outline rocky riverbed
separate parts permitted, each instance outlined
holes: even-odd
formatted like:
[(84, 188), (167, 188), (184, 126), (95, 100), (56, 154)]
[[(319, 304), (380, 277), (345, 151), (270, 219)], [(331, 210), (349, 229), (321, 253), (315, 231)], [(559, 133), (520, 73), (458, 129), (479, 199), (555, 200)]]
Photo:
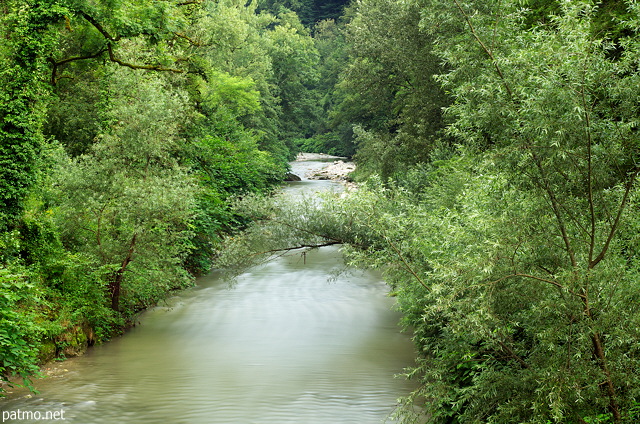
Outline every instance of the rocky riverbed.
[(319, 170), (312, 171), (305, 176), (306, 178), (314, 180), (331, 180), (340, 182), (349, 185), (353, 185), (348, 175), (356, 169), (355, 163), (349, 161), (345, 161), (346, 158), (342, 157), (323, 154), (309, 153), (299, 153), (295, 161), (301, 161), (320, 160), (330, 162), (327, 166)]

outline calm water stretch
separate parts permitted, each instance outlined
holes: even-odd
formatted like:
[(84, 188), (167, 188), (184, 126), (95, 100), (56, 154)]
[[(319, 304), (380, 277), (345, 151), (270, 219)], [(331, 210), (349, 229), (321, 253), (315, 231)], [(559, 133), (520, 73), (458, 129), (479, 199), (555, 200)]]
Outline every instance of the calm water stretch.
[[(413, 363), (414, 351), (408, 335), (399, 333), (399, 314), (392, 310), (393, 300), (386, 296), (387, 288), (376, 274), (354, 271), (337, 275), (334, 271), (344, 268), (338, 248), (324, 248), (306, 254), (306, 261), (295, 252), (242, 275), (232, 288), (214, 274), (198, 279), (196, 287), (143, 314), (140, 324), (123, 336), (103, 345), (92, 348), (84, 356), (53, 365), (50, 376), (35, 383), (40, 394), (32, 395), (20, 388), (0, 402), (1, 411), (64, 412), (64, 423), (225, 423), (366, 424), (384, 422), (393, 411), (398, 397), (408, 394), (414, 384), (393, 376)], [(304, 180), (286, 188), (291, 192), (337, 188), (337, 183)], [(322, 162), (295, 162), (293, 172), (302, 176), (308, 169), (322, 167)], [(22, 420), (4, 422), (55, 422)]]

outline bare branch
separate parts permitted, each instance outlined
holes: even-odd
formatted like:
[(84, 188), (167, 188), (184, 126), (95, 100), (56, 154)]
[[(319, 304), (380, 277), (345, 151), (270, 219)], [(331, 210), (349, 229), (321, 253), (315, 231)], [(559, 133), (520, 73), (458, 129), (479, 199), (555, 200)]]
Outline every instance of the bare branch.
[(538, 168), (544, 184), (541, 184), (542, 188), (546, 191), (559, 227), (565, 246), (566, 250), (571, 262), (572, 267), (575, 269), (577, 266), (577, 262), (569, 236), (560, 209), (559, 203), (550, 185), (544, 169), (537, 156), (532, 152), (532, 156), (537, 167)]
[(587, 182), (586, 180), (588, 198), (588, 202), (590, 218), (589, 247), (589, 263), (593, 263), (593, 256), (595, 247), (596, 227), (596, 221), (593, 192), (593, 183), (592, 144), (591, 123), (586, 102), (585, 87), (585, 76), (586, 70), (583, 69), (582, 80), (582, 86), (580, 91), (580, 95), (585, 119), (585, 129), (587, 140)]

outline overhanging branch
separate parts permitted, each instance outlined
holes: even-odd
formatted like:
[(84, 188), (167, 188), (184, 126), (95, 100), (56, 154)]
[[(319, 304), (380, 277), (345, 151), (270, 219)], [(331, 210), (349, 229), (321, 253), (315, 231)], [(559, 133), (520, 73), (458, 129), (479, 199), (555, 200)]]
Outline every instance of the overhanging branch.
[(120, 40), (120, 36), (114, 37), (94, 18), (85, 12), (81, 11), (80, 14), (90, 23), (108, 40), (112, 42), (116, 42)]
[(274, 253), (287, 252), (295, 250), (304, 249), (304, 248), (313, 249), (322, 247), (326, 247), (334, 245), (342, 244), (342, 241), (329, 241), (329, 242), (314, 244), (302, 244), (297, 246), (281, 248), (267, 250), (253, 254), (252, 256), (257, 256)]
[[(128, 62), (122, 60), (115, 55), (113, 45), (118, 42), (121, 38), (120, 36), (114, 36), (107, 31), (95, 18), (85, 12), (80, 11), (80, 14), (94, 27), (98, 30), (107, 41), (106, 50), (109, 56), (109, 60), (121, 66), (136, 70), (140, 69), (143, 70), (164, 71), (178, 73), (184, 73), (184, 71), (179, 69), (166, 67), (159, 65), (153, 65), (135, 64)], [(104, 49), (103, 51), (100, 53), (104, 53)]]

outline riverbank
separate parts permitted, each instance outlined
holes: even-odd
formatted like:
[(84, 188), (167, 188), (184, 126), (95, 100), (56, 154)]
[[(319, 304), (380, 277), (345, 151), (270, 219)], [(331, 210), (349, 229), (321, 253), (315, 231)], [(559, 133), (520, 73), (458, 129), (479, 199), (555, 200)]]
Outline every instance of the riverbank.
[[(194, 289), (183, 292), (168, 304), (151, 309), (140, 318), (141, 323), (125, 335), (88, 351), (86, 355), (61, 363), (51, 364), (46, 371), (47, 378), (37, 381), (38, 396), (23, 389), (14, 390), (2, 406), (6, 410), (46, 411), (63, 409), (72, 422), (95, 423), (185, 422), (206, 424), (212, 421), (230, 423), (255, 422), (266, 424), (287, 422), (322, 423), (380, 423), (393, 413), (398, 399), (416, 389), (413, 382), (393, 377), (413, 364), (414, 348), (409, 336), (398, 331), (399, 313), (392, 308), (394, 300), (386, 296), (388, 289), (377, 272), (344, 272), (345, 265), (339, 246), (292, 252), (242, 274), (231, 286), (218, 272), (202, 277)], [(327, 181), (308, 181), (287, 187), (287, 193), (294, 198), (313, 195), (323, 189), (341, 191), (337, 184)]]

